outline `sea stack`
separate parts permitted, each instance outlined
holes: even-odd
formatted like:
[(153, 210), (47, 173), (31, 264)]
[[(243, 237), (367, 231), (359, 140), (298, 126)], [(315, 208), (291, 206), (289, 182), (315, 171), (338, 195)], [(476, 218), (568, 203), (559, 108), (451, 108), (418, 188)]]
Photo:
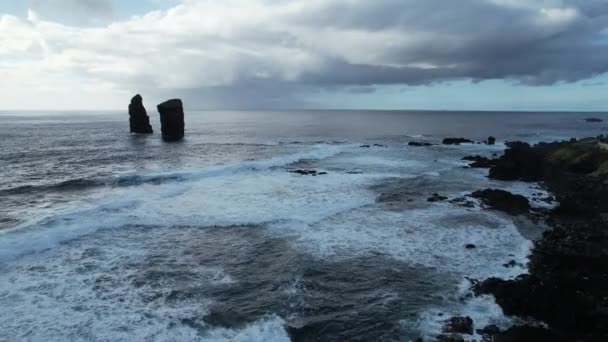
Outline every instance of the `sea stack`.
[(162, 135), (164, 141), (179, 141), (183, 139), (184, 135), (184, 114), (182, 101), (179, 99), (172, 99), (160, 104), (157, 106), (160, 116)]
[(129, 104), (130, 128), (130, 133), (152, 134), (153, 130), (150, 124), (148, 115), (144, 106), (143, 105), (143, 101), (142, 96), (138, 94), (131, 99), (131, 103)]

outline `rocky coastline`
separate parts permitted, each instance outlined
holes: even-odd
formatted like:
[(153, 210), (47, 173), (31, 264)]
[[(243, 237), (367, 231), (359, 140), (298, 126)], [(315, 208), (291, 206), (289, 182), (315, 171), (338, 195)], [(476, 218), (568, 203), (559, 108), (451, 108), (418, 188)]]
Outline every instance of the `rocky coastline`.
[[(544, 233), (542, 239), (536, 241), (528, 267), (529, 273), (512, 280), (505, 280), (496, 278), (474, 280), (473, 295), (493, 295), (506, 315), (517, 318), (517, 325), (506, 331), (500, 331), (494, 327), (475, 327), (485, 341), (608, 341), (608, 148), (605, 137), (600, 137), (532, 145), (521, 142), (508, 143), (504, 154), (496, 159), (473, 156), (464, 158), (472, 163), (471, 167), (488, 168), (488, 177), (498, 180), (511, 181), (540, 182), (554, 195), (559, 204), (553, 209), (531, 212), (527, 199), (501, 190), (489, 189), (477, 191), (472, 195), (490, 208), (514, 215), (528, 215), (536, 220), (540, 219), (553, 229)], [(456, 321), (469, 323), (468, 317), (455, 317), (446, 323), (445, 334), (437, 338), (442, 341), (461, 341), (472, 329), (451, 329)]]

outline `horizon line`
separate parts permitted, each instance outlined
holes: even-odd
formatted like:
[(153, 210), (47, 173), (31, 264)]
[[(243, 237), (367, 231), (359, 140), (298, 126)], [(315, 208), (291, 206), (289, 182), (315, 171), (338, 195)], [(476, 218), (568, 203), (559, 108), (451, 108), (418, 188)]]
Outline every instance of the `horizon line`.
[[(347, 111), (360, 112), (366, 111), (371, 112), (464, 112), (509, 113), (595, 113), (608, 114), (608, 109), (604, 110), (539, 110), (517, 109), (355, 109), (315, 108), (225, 108), (190, 108), (184, 107), (185, 111), (206, 111), (210, 112), (229, 111), (238, 111), (247, 112), (266, 111), (277, 112), (284, 111), (288, 112), (301, 111), (328, 111), (343, 112)], [(128, 112), (127, 108), (123, 109), (0, 109), (0, 113), (15, 112), (42, 112), (46, 111), (53, 112)]]

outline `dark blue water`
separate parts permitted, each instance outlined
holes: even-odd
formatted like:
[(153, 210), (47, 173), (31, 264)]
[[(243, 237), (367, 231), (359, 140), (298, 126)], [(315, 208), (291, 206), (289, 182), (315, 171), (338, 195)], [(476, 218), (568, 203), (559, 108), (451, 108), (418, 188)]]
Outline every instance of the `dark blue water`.
[[(158, 136), (129, 136), (126, 113), (0, 113), (0, 341), (131, 341), (135, 340), (256, 341), (324, 341), (369, 340), (408, 341), (421, 335), (433, 339), (446, 315), (467, 314), (482, 323), (511, 324), (490, 298), (465, 299), (468, 286), (465, 277), (514, 276), (527, 270), (501, 266), (512, 259), (524, 262), (532, 246), (518, 221), (478, 207), (468, 208), (448, 203), (430, 203), (425, 200), (434, 192), (453, 198), (487, 187), (507, 187), (513, 192), (527, 194), (540, 191), (527, 184), (505, 184), (488, 180), (482, 170), (462, 169), (464, 155), (501, 153), (506, 140), (542, 141), (603, 134), (605, 125), (586, 123), (583, 119), (597, 114), (574, 113), (324, 112), (187, 112), (186, 138), (182, 143), (164, 144)], [(411, 140), (437, 142), (448, 135), (484, 139), (491, 134), (500, 140), (497, 146), (471, 145), (417, 148), (406, 146)], [(310, 169), (329, 173), (322, 176), (302, 176), (288, 171)], [(462, 247), (470, 242), (479, 246), (473, 252)]]

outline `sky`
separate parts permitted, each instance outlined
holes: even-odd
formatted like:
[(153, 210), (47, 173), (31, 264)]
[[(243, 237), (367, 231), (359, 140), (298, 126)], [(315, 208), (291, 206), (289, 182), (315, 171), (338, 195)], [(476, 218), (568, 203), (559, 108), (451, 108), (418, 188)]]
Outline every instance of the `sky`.
[(406, 109), (453, 110), (608, 111), (608, 0), (221, 0), (1, 0), (0, 5), (0, 110), (124, 109), (133, 95), (140, 93), (149, 107), (170, 98), (181, 97), (188, 109)]

